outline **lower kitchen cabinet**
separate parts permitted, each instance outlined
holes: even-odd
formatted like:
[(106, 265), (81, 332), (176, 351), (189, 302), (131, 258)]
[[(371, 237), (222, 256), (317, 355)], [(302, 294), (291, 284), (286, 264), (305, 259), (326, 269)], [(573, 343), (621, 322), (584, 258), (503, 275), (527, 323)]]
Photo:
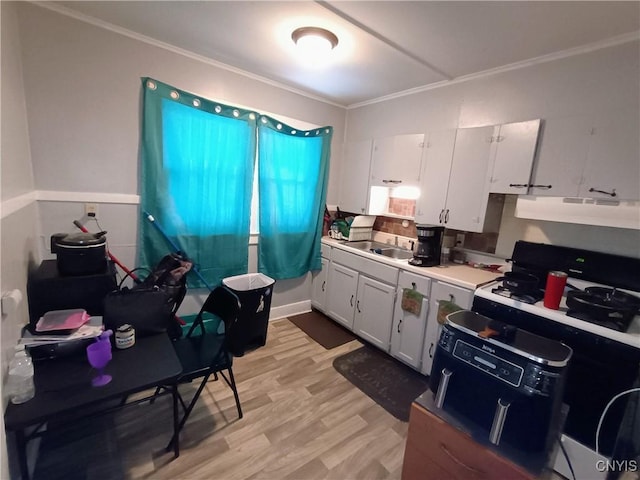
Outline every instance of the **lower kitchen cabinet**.
[(322, 270), (314, 273), (312, 279), (312, 288), (311, 305), (321, 311), (326, 312), (327, 296), (327, 285), (329, 265), (329, 260), (325, 258), (322, 258)]
[(436, 346), (441, 332), (441, 326), (438, 322), (438, 312), (441, 301), (449, 301), (454, 303), (464, 309), (470, 309), (472, 304), (473, 294), (471, 290), (441, 282), (433, 282), (432, 285), (430, 299), (430, 304), (424, 341), (424, 346), (422, 356), (422, 361), (421, 372), (426, 375), (430, 375)]
[(329, 288), (327, 296), (327, 315), (340, 323), (349, 329), (353, 331), (355, 304), (357, 292), (359, 273), (352, 269), (336, 263), (331, 263), (329, 267), (329, 274), (328, 276)]
[(457, 429), (418, 404), (412, 403), (401, 480), (430, 480), (455, 479), (466, 480), (474, 479), (497, 480), (507, 479), (514, 480), (532, 480), (536, 477), (489, 449), (477, 443), (466, 433)]
[(362, 338), (388, 353), (389, 348), (395, 296), (395, 285), (389, 285), (360, 274), (358, 283), (353, 331)]
[[(429, 293), (431, 280), (423, 276), (402, 271), (399, 276), (396, 305), (394, 311), (390, 351), (391, 355), (418, 370), (422, 357), (425, 332), (429, 307)], [(413, 289), (423, 296), (418, 314), (402, 309), (402, 300), (404, 289)]]

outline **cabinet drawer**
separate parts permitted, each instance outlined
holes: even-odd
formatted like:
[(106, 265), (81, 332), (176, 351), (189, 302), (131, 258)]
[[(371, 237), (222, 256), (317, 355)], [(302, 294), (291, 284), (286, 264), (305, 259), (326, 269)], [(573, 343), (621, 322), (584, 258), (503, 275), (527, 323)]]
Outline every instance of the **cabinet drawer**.
[(428, 297), (430, 293), (431, 283), (431, 279), (427, 277), (418, 274), (401, 271), (399, 275), (398, 285), (401, 289), (406, 288), (414, 288), (421, 294), (426, 297)]
[(426, 457), (427, 462), (438, 466), (440, 470), (448, 472), (447, 478), (464, 480), (477, 479), (489, 480), (493, 479), (530, 480), (536, 478), (514, 464), (474, 441), (469, 435), (460, 431), (414, 403), (411, 408), (409, 429), (407, 443), (414, 444), (418, 454)]
[(346, 252), (343, 250), (335, 249), (332, 253), (332, 261), (343, 265), (353, 269), (370, 277), (378, 279), (395, 286), (398, 278), (398, 269), (376, 261), (367, 259), (358, 255)]
[(329, 246), (321, 243), (321, 257), (330, 260), (331, 258), (331, 253), (332, 247)]

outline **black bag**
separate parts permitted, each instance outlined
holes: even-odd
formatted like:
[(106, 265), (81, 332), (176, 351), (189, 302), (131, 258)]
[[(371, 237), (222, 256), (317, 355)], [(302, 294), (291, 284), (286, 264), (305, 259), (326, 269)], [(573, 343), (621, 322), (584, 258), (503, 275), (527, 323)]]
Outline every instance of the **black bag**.
[(125, 288), (108, 293), (104, 300), (103, 322), (106, 329), (110, 329), (115, 332), (118, 327), (125, 324), (129, 324), (134, 328), (136, 336), (141, 337), (148, 335), (166, 332), (173, 319), (173, 303), (166, 292), (156, 287), (129, 289)]

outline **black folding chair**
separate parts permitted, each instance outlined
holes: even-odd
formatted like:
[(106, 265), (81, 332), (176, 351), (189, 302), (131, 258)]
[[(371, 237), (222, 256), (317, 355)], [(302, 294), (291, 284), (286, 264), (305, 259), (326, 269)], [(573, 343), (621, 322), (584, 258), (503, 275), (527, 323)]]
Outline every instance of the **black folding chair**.
[[(230, 290), (222, 286), (216, 288), (210, 293), (188, 332), (185, 337), (174, 340), (173, 345), (182, 365), (183, 372), (178, 380), (179, 384), (189, 383), (196, 379), (201, 378), (200, 383), (188, 406), (179, 393), (179, 400), (184, 410), (184, 414), (179, 424), (178, 430), (167, 446), (167, 451), (171, 448), (175, 438), (184, 426), (209, 378), (213, 375), (216, 381), (218, 372), (233, 391), (239, 418), (243, 417), (239, 398), (232, 369), (233, 357), (228, 348), (228, 336), (233, 330), (237, 323), (237, 319), (240, 309), (240, 303), (236, 295)], [(212, 314), (223, 322), (225, 329), (224, 333), (208, 332), (205, 327), (203, 318), (206, 313)], [(194, 335), (194, 331), (199, 327), (201, 335)]]

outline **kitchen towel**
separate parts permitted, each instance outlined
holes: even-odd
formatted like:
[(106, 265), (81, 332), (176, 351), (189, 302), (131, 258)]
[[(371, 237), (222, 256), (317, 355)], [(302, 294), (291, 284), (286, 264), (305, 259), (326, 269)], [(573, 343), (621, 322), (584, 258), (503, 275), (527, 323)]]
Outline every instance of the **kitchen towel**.
[(414, 289), (412, 288), (405, 288), (402, 295), (401, 306), (402, 310), (413, 314), (419, 316), (421, 311), (422, 301), (424, 296)]
[(464, 309), (451, 301), (440, 300), (437, 314), (437, 319), (438, 323), (442, 325), (446, 323), (446, 318), (448, 314)]

